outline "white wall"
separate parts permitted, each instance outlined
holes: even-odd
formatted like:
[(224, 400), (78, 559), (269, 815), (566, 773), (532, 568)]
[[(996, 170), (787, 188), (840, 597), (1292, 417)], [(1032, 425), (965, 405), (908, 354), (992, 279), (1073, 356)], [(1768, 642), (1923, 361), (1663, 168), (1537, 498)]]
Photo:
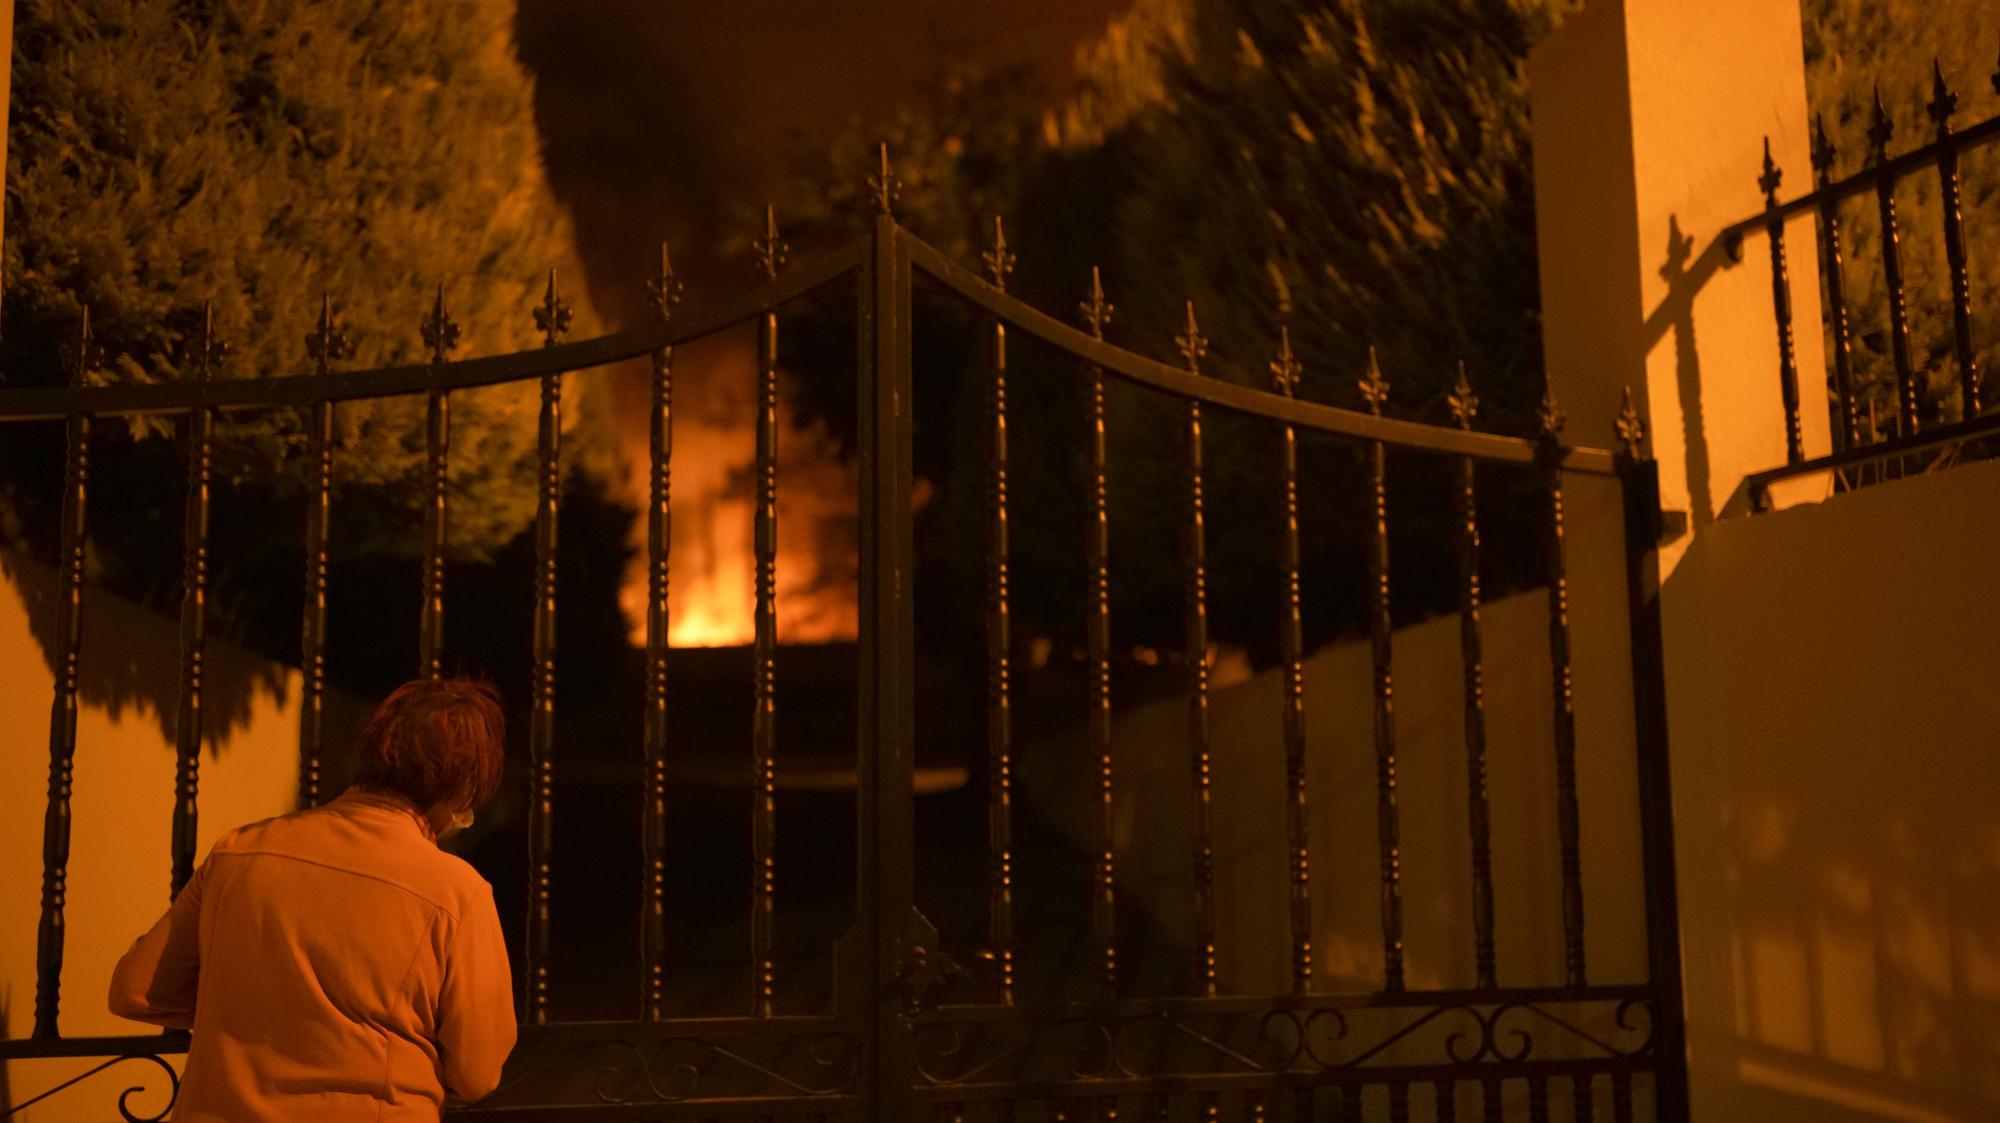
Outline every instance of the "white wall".
[(1835, 497), (1826, 503), (1720, 523), (1698, 536), (1663, 593), (1668, 696), (1695, 1118), (1789, 1121), (2000, 1119), (2000, 583), (2000, 464), (1983, 463)]
[[(152, 1027), (115, 1018), (104, 1007), (112, 967), (129, 943), (168, 906), (175, 750), (158, 710), (162, 698), (171, 708), (178, 668), (176, 622), (96, 589), (86, 588), (83, 633), (84, 696), (77, 735), (65, 960), (59, 1025), (65, 1037), (152, 1032)], [(0, 1037), (26, 1038), (33, 1028), (49, 716), (54, 680), (35, 630), (43, 629), (55, 581), (51, 570), (11, 555), (0, 557), (0, 680), (6, 692), (0, 716), (0, 926)], [(296, 797), (298, 672), (211, 639), (206, 660), (212, 715), (200, 769), (198, 855), (225, 829), (293, 809)], [(15, 1117), (26, 1122), (111, 1118), (119, 1091), (141, 1083), (151, 1090), (133, 1098), (134, 1109), (150, 1113), (166, 1097), (165, 1076), (142, 1062), (122, 1065)], [(0, 1088), (0, 1104), (19, 1103), (97, 1063), (94, 1059), (8, 1062)], [(340, 695), (328, 697), (328, 744), (343, 745), (360, 708)]]

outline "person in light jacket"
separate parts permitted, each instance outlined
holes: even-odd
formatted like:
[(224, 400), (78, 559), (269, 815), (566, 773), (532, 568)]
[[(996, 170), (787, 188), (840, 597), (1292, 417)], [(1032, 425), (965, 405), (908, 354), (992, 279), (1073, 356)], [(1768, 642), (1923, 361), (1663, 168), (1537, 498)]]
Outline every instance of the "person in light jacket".
[(361, 739), (358, 780), (330, 804), (241, 827), (222, 836), (164, 915), (116, 964), (108, 999), (114, 1015), (192, 1032), (174, 1118), (179, 1123), (294, 1123), (439, 1120), (446, 1096), (474, 1101), (493, 1092), (516, 1037), (512, 976), (490, 886), (467, 862), (438, 848), (437, 837), (470, 824), (472, 813), (492, 798), (501, 777), (504, 721), (494, 690), (482, 683), (450, 679), (413, 681), (390, 694), (371, 715)]

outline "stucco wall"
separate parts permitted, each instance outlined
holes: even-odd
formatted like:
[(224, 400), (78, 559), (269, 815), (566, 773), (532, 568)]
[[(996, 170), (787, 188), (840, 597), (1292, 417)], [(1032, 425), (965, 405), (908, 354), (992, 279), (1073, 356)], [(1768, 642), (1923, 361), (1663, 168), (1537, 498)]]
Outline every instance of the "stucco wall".
[[(1758, 183), (1766, 140), (1784, 175), (1779, 197), (1792, 199), (1812, 186), (1799, 0), (1590, 0), (1531, 56), (1531, 100), (1540, 289), (1547, 379), (1569, 411), (1574, 440), (1607, 446), (1623, 389), (1630, 386), (1648, 429), (1647, 450), (1659, 463), (1663, 507), (1686, 514), (1695, 531), (1748, 505), (1741, 480), (1748, 473), (1785, 464), (1786, 448), (1769, 242), (1760, 233), (1744, 241), (1741, 262), (1731, 262), (1719, 233), (1764, 206)], [(1787, 225), (1786, 248), (1805, 456), (1828, 452), (1830, 439), (1814, 225), (1809, 214)], [(1797, 482), (1773, 497), (1780, 502), (1825, 495), (1824, 476)], [(1689, 539), (1683, 536), (1662, 548), (1662, 570), (1669, 573)]]
[[(83, 638), (84, 698), (77, 737), (65, 957), (60, 1024), (65, 1037), (150, 1032), (152, 1028), (113, 1017), (105, 1008), (111, 968), (126, 946), (168, 906), (175, 749), (157, 707), (174, 696), (177, 642), (175, 622), (97, 590), (86, 590)], [(49, 569), (9, 556), (0, 567), (0, 682), (6, 685), (0, 718), (0, 898), (0, 1037), (25, 1038), (33, 1027), (49, 712), (54, 680), (36, 632), (43, 629), (54, 577)], [(206, 669), (217, 703), (200, 770), (198, 854), (226, 829), (292, 809), (296, 800), (298, 672), (211, 640)], [(142, 1062), (122, 1065), (13, 1118), (33, 1122), (112, 1117), (118, 1091), (141, 1083), (151, 1090), (133, 1097), (134, 1110), (150, 1113), (166, 1097), (165, 1076)], [(19, 1103), (98, 1062), (51, 1060), (7, 1063), (0, 1081), (0, 1104)], [(329, 699), (328, 744), (341, 745), (359, 713), (355, 703), (336, 695)]]
[(1788, 1121), (2000, 1119), (2000, 593), (2000, 464), (1986, 463), (1839, 496), (1823, 504), (1719, 523), (1699, 535), (1664, 590), (1663, 613), (1695, 1118)]

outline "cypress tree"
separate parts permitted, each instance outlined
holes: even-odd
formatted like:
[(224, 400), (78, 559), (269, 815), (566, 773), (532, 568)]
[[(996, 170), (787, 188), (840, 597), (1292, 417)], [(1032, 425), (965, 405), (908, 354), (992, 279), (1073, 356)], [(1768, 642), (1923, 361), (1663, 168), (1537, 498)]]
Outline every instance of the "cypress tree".
[[(303, 341), (330, 293), (355, 349), (348, 368), (425, 360), (419, 327), (438, 283), (462, 332), (461, 356), (521, 349), (538, 341), (530, 314), (552, 266), (560, 269), (582, 333), (591, 325), (568, 225), (543, 176), (529, 79), (513, 55), (513, 4), (463, 0), (410, 5), (353, 0), (21, 0), (14, 43), (0, 369), (8, 386), (55, 385), (66, 376), (62, 356), (85, 305), (103, 355), (89, 381), (151, 383), (187, 377), (182, 349), (199, 303), (211, 300), (234, 351), (218, 378), (274, 377), (311, 370)], [(90, 530), (98, 576), (113, 587), (163, 604), (178, 577), (180, 462), (168, 418), (99, 423), (99, 473)], [(282, 409), (225, 414), (218, 429), (216, 578), (228, 616), (230, 575), (297, 550), (304, 436), (298, 411)], [(482, 558), (531, 520), (537, 396), (532, 384), (454, 394), (449, 533), (456, 556)], [(405, 557), (416, 548), (418, 486), (424, 459), (422, 398), (341, 403), (336, 421), (337, 540), (344, 550)], [(61, 459), (59, 434), (10, 425), (0, 497), (0, 533), (47, 548)]]

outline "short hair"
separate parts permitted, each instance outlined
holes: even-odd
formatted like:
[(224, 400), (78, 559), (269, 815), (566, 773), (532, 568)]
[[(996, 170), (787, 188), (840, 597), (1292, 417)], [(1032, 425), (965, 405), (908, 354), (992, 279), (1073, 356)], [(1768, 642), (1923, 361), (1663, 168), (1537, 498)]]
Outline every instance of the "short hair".
[(494, 796), (500, 783), (504, 746), (504, 719), (497, 692), (488, 683), (462, 678), (419, 679), (398, 687), (378, 704), (361, 733), (357, 784), (368, 789), (402, 794), (426, 811), (438, 807), (480, 808)]

